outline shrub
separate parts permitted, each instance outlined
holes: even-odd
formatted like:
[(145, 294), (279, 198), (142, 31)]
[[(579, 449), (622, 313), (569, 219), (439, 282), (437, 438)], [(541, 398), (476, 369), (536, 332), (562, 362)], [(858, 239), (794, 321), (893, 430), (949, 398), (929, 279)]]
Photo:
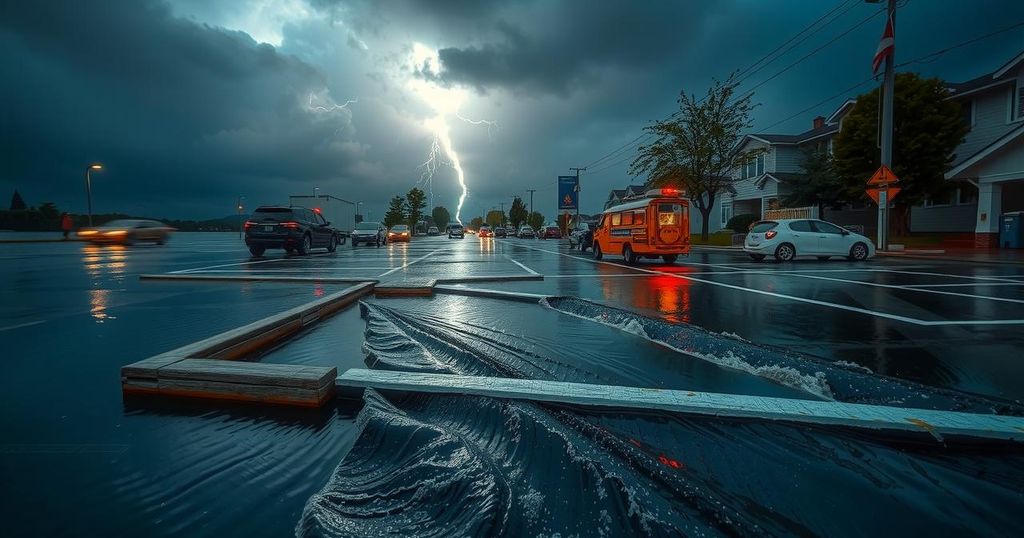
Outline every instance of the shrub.
[(754, 214), (739, 214), (741, 215), (736, 215), (729, 219), (726, 227), (737, 233), (747, 233), (751, 224), (759, 220), (758, 216)]

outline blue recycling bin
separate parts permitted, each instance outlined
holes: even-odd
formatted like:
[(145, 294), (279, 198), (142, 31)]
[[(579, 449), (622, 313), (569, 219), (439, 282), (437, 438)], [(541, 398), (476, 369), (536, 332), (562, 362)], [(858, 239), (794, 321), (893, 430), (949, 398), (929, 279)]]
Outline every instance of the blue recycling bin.
[(1024, 248), (1024, 212), (1018, 211), (1003, 214), (1000, 218), (1000, 225), (999, 244), (1000, 248)]

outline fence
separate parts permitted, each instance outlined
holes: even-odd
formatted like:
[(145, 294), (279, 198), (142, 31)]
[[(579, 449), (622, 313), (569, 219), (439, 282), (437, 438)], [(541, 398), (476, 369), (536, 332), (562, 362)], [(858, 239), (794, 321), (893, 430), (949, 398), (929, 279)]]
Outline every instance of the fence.
[(806, 206), (808, 207), (775, 209), (771, 209), (763, 211), (763, 219), (767, 220), (788, 219), (813, 218), (817, 218), (818, 212), (816, 206)]

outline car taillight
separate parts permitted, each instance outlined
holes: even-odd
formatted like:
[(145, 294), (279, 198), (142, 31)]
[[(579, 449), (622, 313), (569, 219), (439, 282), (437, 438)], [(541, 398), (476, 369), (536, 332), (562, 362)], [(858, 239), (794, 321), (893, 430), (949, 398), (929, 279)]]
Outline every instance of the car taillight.
[(246, 230), (253, 226), (257, 225), (257, 223), (252, 221), (246, 221), (244, 224), (244, 229), (246, 229)]
[(777, 234), (778, 233), (774, 230), (770, 230), (765, 233), (765, 239), (770, 239), (774, 238)]
[(296, 229), (300, 227), (299, 223), (292, 221), (287, 221), (289, 222), (284, 222), (280, 223), (281, 227)]

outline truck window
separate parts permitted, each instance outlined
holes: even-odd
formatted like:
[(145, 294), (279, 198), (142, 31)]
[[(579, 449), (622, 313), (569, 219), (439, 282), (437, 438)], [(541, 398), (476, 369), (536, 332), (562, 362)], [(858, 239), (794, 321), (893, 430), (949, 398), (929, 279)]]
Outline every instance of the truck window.
[(611, 224), (612, 226), (616, 226), (620, 225), (621, 221), (621, 214), (617, 213), (611, 215)]
[(658, 204), (658, 224), (662, 226), (673, 226), (680, 225), (682, 208), (679, 204)]
[(636, 211), (633, 218), (636, 225), (641, 225), (645, 224), (645, 212), (641, 210), (642, 211)]
[(633, 213), (629, 212), (622, 214), (621, 223), (621, 224), (626, 225), (632, 225), (633, 223)]

